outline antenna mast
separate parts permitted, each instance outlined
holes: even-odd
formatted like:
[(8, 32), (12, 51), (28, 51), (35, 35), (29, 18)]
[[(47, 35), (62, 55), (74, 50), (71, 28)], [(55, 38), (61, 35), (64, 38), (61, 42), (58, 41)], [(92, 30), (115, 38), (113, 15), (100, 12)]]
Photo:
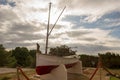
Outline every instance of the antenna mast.
[(48, 40), (49, 36), (51, 33), (53, 29), (58, 21), (60, 17), (64, 11), (66, 7), (67, 6), (65, 6), (60, 14), (57, 19), (51, 30), (49, 32), (49, 28), (50, 18), (51, 4), (51, 1), (49, 4), (49, 10), (48, 19), (47, 32), (46, 41), (45, 54), (47, 54), (48, 46)]
[(65, 6), (60, 14), (57, 19), (52, 28), (48, 34), (48, 37), (50, 35), (53, 29), (58, 21), (60, 17), (64, 11), (66, 7), (67, 6)]
[(51, 1), (49, 4), (49, 10), (48, 19), (47, 32), (46, 41), (45, 54), (47, 54), (48, 44), (48, 39), (49, 31), (49, 27), (50, 17), (51, 5)]

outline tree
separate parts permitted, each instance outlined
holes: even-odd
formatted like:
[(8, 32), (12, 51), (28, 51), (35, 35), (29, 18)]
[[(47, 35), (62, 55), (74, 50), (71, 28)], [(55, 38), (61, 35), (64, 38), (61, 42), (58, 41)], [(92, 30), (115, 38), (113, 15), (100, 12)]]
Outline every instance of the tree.
[(7, 52), (7, 67), (12, 67), (13, 68), (17, 66), (17, 62), (14, 55), (13, 57), (12, 54), (12, 50), (11, 50)]
[(31, 64), (30, 66), (33, 67), (37, 66), (36, 65), (36, 50), (30, 50), (29, 53), (32, 59)]
[(104, 54), (100, 54), (100, 56), (102, 59), (102, 64), (107, 67), (110, 68), (116, 68), (114, 69), (119, 68), (120, 68), (120, 55), (112, 52), (107, 52)]
[(25, 47), (16, 47), (15, 50), (12, 51), (12, 56), (14, 56), (17, 61), (17, 64), (24, 67), (29, 66), (31, 63), (29, 52), (27, 48)]
[(50, 50), (49, 54), (59, 56), (64, 56), (75, 55), (76, 51), (71, 50), (71, 47), (69, 47), (65, 45), (60, 45), (62, 46), (58, 46), (54, 48), (50, 48)]
[(96, 66), (98, 62), (98, 57), (97, 56), (87, 55), (83, 54), (78, 56), (80, 56), (80, 59), (82, 62), (83, 67), (96, 67)]
[(7, 62), (6, 56), (7, 58), (5, 49), (2, 44), (0, 44), (0, 66), (5, 66)]

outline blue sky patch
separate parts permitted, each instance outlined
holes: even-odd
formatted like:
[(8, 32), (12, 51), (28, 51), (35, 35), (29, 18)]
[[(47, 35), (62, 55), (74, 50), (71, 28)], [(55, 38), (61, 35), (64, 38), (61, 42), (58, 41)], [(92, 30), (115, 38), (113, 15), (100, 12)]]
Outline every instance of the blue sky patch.
[(110, 13), (104, 15), (103, 18), (115, 19), (120, 18), (120, 11), (114, 11)]
[[(70, 16), (66, 16), (63, 20), (63, 21), (67, 21), (72, 23), (73, 24), (74, 24), (73, 28), (76, 28), (81, 26), (87, 28), (99, 28), (104, 30), (111, 29), (117, 25), (112, 25), (112, 26), (109, 24), (119, 23), (120, 21), (119, 22), (120, 18), (120, 12), (116, 11), (117, 12), (112, 12), (104, 15), (99, 19), (97, 21), (89, 23), (90, 22), (83, 22), (86, 17), (89, 17), (84, 15), (80, 16), (73, 16), (75, 15)], [(108, 22), (104, 20), (106, 20), (111, 20)], [(119, 20), (116, 20), (117, 19)]]
[(6, 0), (0, 0), (0, 5), (10, 5), (12, 7), (16, 6), (15, 2)]
[(118, 26), (115, 30), (114, 28), (112, 32), (111, 30), (111, 33), (108, 35), (112, 35), (110, 36), (118, 38), (120, 39), (120, 26)]
[(67, 21), (75, 25), (71, 28), (75, 29), (81, 27), (81, 26), (85, 28), (90, 29), (98, 28), (103, 30), (107, 30), (105, 31), (109, 30), (113, 30), (109, 35), (113, 36), (114, 37), (120, 38), (120, 34), (119, 36), (120, 30), (120, 23), (119, 25), (120, 21), (120, 12), (119, 11), (115, 11), (104, 15), (99, 19), (96, 21), (89, 23), (91, 22), (84, 22), (84, 19), (87, 17), (89, 17), (84, 15), (78, 16), (73, 15), (69, 16), (66, 16), (63, 20), (63, 21)]

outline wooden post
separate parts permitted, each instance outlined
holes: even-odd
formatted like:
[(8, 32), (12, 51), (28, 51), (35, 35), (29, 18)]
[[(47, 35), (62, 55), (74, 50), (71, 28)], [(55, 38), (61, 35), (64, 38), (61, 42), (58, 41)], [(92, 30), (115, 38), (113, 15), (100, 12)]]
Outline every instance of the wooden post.
[(20, 80), (19, 73), (19, 68), (17, 66), (17, 80)]
[[(92, 80), (94, 76), (98, 70), (98, 69), (102, 67), (102, 62), (101, 62), (101, 59), (99, 55), (99, 61), (98, 61), (97, 67), (92, 75), (89, 80)], [(100, 79), (101, 79), (101, 75), (100, 75)], [(101, 74), (101, 73), (100, 73)]]

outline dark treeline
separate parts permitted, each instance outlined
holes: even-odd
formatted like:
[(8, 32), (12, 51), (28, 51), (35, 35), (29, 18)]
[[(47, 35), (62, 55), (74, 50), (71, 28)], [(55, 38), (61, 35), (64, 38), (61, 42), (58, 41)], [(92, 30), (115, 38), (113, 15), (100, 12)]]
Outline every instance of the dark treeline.
[(119, 68), (120, 70), (120, 55), (118, 54), (113, 53), (109, 52), (106, 52), (106, 54), (99, 54), (102, 59), (101, 59), (104, 66), (105, 66), (109, 68)]
[[(5, 51), (7, 50), (2, 46), (4, 45), (0, 44), (0, 67), (14, 67), (18, 66), (27, 67), (35, 67), (36, 57), (36, 50), (29, 50), (25, 47), (17, 47), (14, 49), (9, 51)], [(107, 52), (103, 54), (99, 53), (99, 55), (101, 58), (103, 66), (104, 66), (108, 68), (120, 68), (120, 55), (116, 53), (111, 52)], [(83, 67), (96, 67), (98, 62), (98, 58), (99, 58), (98, 56), (88, 55), (83, 54), (78, 56), (80, 56), (80, 59), (82, 62)], [(71, 55), (75, 54), (76, 51), (71, 50), (71, 48), (64, 45), (59, 47), (58, 46), (55, 48), (51, 48), (49, 53), (52, 55), (60, 56), (64, 56), (63, 52), (64, 54), (65, 52), (65, 57), (67, 54), (67, 57), (70, 53), (70, 55), (73, 54)], [(62, 52), (59, 52), (60, 51)]]
[(80, 59), (82, 62), (83, 67), (96, 67), (98, 62), (98, 56), (95, 56), (83, 54), (78, 56), (80, 56)]
[[(101, 58), (102, 65), (105, 67), (113, 69), (120, 69), (120, 55), (116, 53), (111, 52), (107, 52), (103, 54), (101, 54), (99, 53), (100, 58)], [(91, 55), (93, 56), (89, 55), (83, 55), (85, 54), (79, 56), (81, 57), (80, 60), (82, 61), (83, 67), (96, 67), (98, 63), (99, 57), (97, 56), (95, 56)]]

